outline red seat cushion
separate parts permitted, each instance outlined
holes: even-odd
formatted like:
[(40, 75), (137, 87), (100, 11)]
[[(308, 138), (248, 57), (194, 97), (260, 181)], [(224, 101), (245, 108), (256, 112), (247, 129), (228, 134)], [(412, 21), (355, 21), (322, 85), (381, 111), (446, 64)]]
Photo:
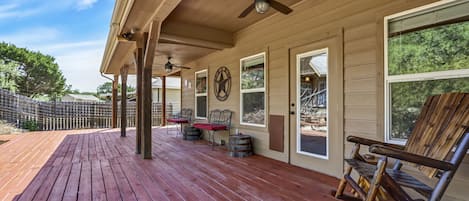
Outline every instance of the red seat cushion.
[(204, 130), (210, 130), (214, 131), (221, 130), (226, 130), (227, 128), (227, 126), (225, 125), (217, 124), (201, 123), (196, 123), (192, 125), (194, 126), (192, 127), (198, 128)]
[(188, 120), (183, 118), (170, 118), (172, 119), (167, 119), (168, 122), (175, 123), (188, 123)]

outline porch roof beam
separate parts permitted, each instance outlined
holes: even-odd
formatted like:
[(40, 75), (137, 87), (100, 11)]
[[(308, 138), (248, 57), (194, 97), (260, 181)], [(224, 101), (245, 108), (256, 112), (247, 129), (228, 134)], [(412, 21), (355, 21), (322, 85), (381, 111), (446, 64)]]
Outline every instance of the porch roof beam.
[(162, 27), (160, 38), (161, 43), (170, 43), (199, 47), (207, 48), (211, 49), (220, 50), (233, 47), (233, 33), (229, 32), (199, 25), (180, 22), (165, 22)]
[(148, 39), (146, 43), (146, 47), (144, 57), (144, 68), (152, 68), (154, 59), (155, 57), (155, 53), (157, 45), (157, 42), (160, 35), (161, 22), (155, 20), (151, 23), (150, 28), (148, 35)]

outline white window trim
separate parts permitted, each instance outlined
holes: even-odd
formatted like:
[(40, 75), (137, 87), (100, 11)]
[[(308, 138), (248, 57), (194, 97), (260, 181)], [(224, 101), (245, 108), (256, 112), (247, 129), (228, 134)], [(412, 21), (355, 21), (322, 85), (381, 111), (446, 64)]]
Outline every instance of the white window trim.
[[(266, 127), (267, 110), (266, 97), (266, 68), (267, 68), (266, 63), (266, 52), (262, 52), (257, 54), (246, 57), (240, 59), (240, 111), (240, 125), (244, 125), (256, 127)], [(246, 89), (242, 89), (242, 75), (243, 61), (257, 57), (259, 56), (263, 56), (264, 69), (264, 81), (263, 79), (264, 84), (262, 88)], [(264, 122), (263, 124), (259, 124), (249, 123), (243, 122), (243, 94), (248, 93), (253, 93), (256, 92), (263, 92), (264, 94)]]
[[(301, 105), (300, 97), (300, 93), (301, 81), (297, 79), (296, 84), (296, 102), (298, 106), (296, 108), (296, 139), (297, 137), (296, 152), (299, 154), (326, 160), (329, 160), (329, 147), (330, 149), (329, 142), (329, 122), (326, 122), (327, 126), (326, 151), (326, 155), (312, 153), (301, 151), (301, 135), (300, 131), (301, 127), (300, 122), (300, 103)], [(300, 66), (300, 59), (306, 57), (312, 56), (324, 53), (326, 53), (328, 57), (327, 59), (329, 60), (328, 48), (322, 48), (324, 49), (319, 49), (306, 52), (296, 55), (296, 78), (299, 79), (301, 71)], [(328, 101), (329, 93), (329, 74), (326, 78), (327, 104), (326, 102), (327, 113), (326, 117), (329, 121), (329, 100)], [(329, 72), (329, 63), (328, 66), (328, 74)]]
[(449, 79), (469, 77), (469, 69), (463, 69), (442, 71), (421, 73), (410, 74), (396, 75), (388, 75), (388, 24), (390, 20), (407, 15), (429, 9), (456, 1), (458, 0), (443, 0), (437, 2), (426, 5), (391, 15), (384, 17), (384, 84), (384, 103), (385, 107), (384, 114), (384, 124), (385, 142), (395, 144), (404, 145), (408, 140), (401, 140), (391, 139), (390, 132), (391, 128), (390, 103), (390, 87), (389, 89), (391, 83), (408, 82)]
[[(195, 72), (195, 77), (194, 84), (195, 82), (194, 92), (195, 96), (194, 101), (195, 105), (194, 109), (195, 113), (195, 119), (200, 119), (204, 120), (207, 119), (208, 113), (208, 76), (208, 71), (209, 70), (206, 69), (202, 70)], [(206, 96), (206, 117), (201, 117), (197, 116), (197, 97), (201, 97), (199, 96)], [(197, 75), (202, 73), (206, 73), (206, 78), (207, 76), (206, 83), (206, 92), (204, 93), (197, 93)]]

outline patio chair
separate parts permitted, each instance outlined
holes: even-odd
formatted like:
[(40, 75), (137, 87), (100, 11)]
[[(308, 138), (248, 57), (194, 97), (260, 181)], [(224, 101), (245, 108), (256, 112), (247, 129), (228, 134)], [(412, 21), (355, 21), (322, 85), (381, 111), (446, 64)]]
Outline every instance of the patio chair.
[(212, 149), (214, 149), (215, 144), (215, 140), (214, 136), (217, 131), (229, 130), (231, 125), (232, 111), (228, 110), (220, 110), (216, 109), (211, 111), (210, 112), (208, 122), (209, 123), (195, 123), (194, 122), (193, 127), (208, 131), (209, 135), (209, 141), (212, 145)]
[[(358, 137), (350, 136), (346, 139), (355, 144), (352, 152), (351, 159), (345, 159), (349, 166), (345, 171), (335, 194), (336, 198), (346, 199), (354, 197), (344, 195), (343, 192), (347, 184), (351, 186), (357, 198), (364, 200), (383, 200), (391, 198), (395, 200), (415, 200), (402, 188), (412, 189), (427, 199), (433, 201), (441, 199), (466, 153), (469, 147), (469, 93), (449, 93), (429, 97), (423, 107), (407, 142), (405, 146), (395, 145)], [(406, 161), (405, 165), (413, 165), (422, 173), (429, 177), (438, 180), (432, 188), (401, 170), (404, 163), (400, 161)], [(377, 155), (379, 159), (375, 161), (367, 161), (367, 157), (359, 153), (360, 145), (369, 146), (369, 151)], [(392, 168), (387, 168), (389, 158), (397, 159)], [(359, 174), (358, 182), (353, 179), (351, 175), (353, 169)]]
[[(191, 123), (192, 115), (192, 110), (190, 109), (184, 109), (183, 107), (179, 113), (167, 119), (168, 124), (171, 123), (176, 124), (176, 131), (177, 129), (176, 138), (179, 133), (182, 135), (183, 133), (183, 124), (189, 124)], [(168, 126), (167, 128), (167, 135), (168, 133)]]

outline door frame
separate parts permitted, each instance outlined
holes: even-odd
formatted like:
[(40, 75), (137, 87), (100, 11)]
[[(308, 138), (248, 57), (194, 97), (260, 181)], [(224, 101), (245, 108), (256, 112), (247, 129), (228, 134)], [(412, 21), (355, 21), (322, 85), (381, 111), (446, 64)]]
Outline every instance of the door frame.
[[(331, 48), (328, 48), (328, 54), (333, 53), (336, 55), (335, 70), (337, 80), (328, 77), (327, 85), (328, 91), (330, 88), (330, 83), (334, 82), (334, 87), (335, 93), (334, 95), (336, 103), (333, 105), (328, 103), (328, 112), (327, 116), (329, 117), (329, 113), (335, 113), (337, 121), (334, 129), (338, 132), (337, 142), (331, 146), (329, 138), (330, 138), (330, 132), (328, 128), (327, 149), (327, 160), (331, 160), (331, 157), (340, 157), (336, 160), (341, 162), (333, 165), (341, 167), (332, 173), (321, 172), (336, 177), (341, 177), (343, 172), (344, 166), (343, 160), (344, 158), (344, 150), (345, 146), (344, 141), (345, 136), (344, 127), (344, 85), (343, 87), (344, 79), (344, 47), (343, 28), (339, 29), (334, 31), (324, 33), (308, 43), (298, 44), (289, 48), (288, 51), (289, 66), (288, 75), (289, 91), (288, 108), (290, 112), (294, 112), (294, 115), (288, 115), (288, 163), (295, 165), (292, 161), (292, 154), (300, 154), (313, 159), (314, 160), (324, 160), (326, 157), (322, 159), (320, 157), (297, 153), (297, 146), (292, 146), (292, 134), (296, 138), (298, 138), (296, 130), (292, 133), (292, 126), (297, 127), (296, 123), (292, 125), (292, 120), (297, 121), (298, 115), (297, 113), (298, 109), (297, 97), (292, 97), (292, 87), (294, 87), (296, 91), (298, 86), (292, 86), (292, 73), (297, 71), (296, 59), (297, 55), (292, 55), (295, 49), (304, 47), (313, 46), (318, 43), (330, 40), (332, 40), (333, 44), (336, 48), (331, 52)], [(340, 148), (340, 154), (335, 156), (331, 156), (330, 147), (334, 147), (334, 149)], [(295, 99), (295, 110), (293, 110), (291, 104), (293, 99)], [(311, 49), (302, 53), (307, 53), (311, 51), (319, 50), (324, 48)], [(318, 171), (319, 170), (304, 166), (304, 168), (311, 169)], [(296, 61), (290, 61), (294, 57)]]

